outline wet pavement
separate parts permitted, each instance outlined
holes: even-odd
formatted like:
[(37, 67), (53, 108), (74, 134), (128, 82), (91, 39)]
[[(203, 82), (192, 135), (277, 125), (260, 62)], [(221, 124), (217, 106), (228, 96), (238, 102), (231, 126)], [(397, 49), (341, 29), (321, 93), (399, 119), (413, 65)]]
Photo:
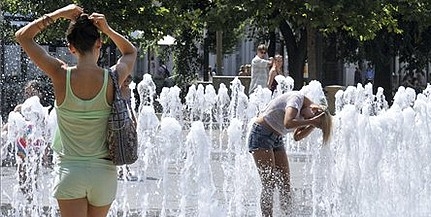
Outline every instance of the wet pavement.
[[(167, 178), (169, 182), (163, 182), (163, 178), (157, 168), (147, 168), (146, 174), (139, 173), (142, 168), (140, 165), (135, 164), (131, 166), (132, 177), (119, 179), (118, 184), (117, 198), (112, 207), (120, 217), (122, 210), (127, 210), (127, 216), (146, 216), (150, 217), (155, 216), (161, 216), (162, 208), (167, 212), (166, 216), (177, 216), (181, 209), (179, 205), (183, 195), (179, 180), (181, 179), (178, 165), (171, 165), (168, 169)], [(8, 216), (7, 212), (13, 207), (28, 204), (24, 194), (18, 190), (17, 180), (16, 167), (4, 167), (1, 167), (1, 204), (2, 216)], [(39, 183), (43, 183), (38, 189), (34, 201), (30, 204), (42, 207), (41, 209), (46, 210), (47, 216), (51, 216), (48, 208), (53, 207), (57, 210), (57, 204), (54, 198), (50, 196), (53, 179), (52, 169), (48, 168), (44, 168), (40, 172)], [(292, 186), (298, 198), (305, 198), (305, 196), (300, 194), (307, 194), (308, 188), (302, 181), (304, 176), (309, 175), (309, 172), (304, 170), (304, 166), (307, 161), (307, 157), (300, 155), (294, 155), (289, 157), (291, 172)], [(211, 168), (216, 191), (213, 196), (214, 201), (220, 202), (224, 200), (225, 194), (223, 190), (224, 180), (223, 170), (221, 164), (223, 153), (211, 153)], [(258, 209), (256, 200), (251, 199), (245, 205), (250, 211), (244, 216), (258, 216), (255, 211)], [(310, 216), (311, 212), (309, 205), (302, 203), (302, 211), (300, 216)], [(245, 188), (243, 195), (255, 195), (256, 188)]]

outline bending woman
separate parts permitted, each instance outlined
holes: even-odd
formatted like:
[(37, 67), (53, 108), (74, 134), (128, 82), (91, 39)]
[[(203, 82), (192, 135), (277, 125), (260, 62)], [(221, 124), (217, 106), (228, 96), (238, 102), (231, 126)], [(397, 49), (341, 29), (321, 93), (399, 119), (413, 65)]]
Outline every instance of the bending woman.
[[(115, 91), (107, 69), (103, 69), (97, 65), (102, 44), (100, 32), (110, 37), (122, 54), (118, 62), (110, 68), (117, 71), (119, 75), (119, 84), (123, 82), (132, 71), (136, 58), (136, 48), (126, 39), (109, 26), (103, 14), (94, 13), (90, 15), (83, 14), (83, 8), (72, 4), (44, 15), (23, 27), (15, 33), (16, 39), (33, 62), (50, 77), (53, 84), (55, 96), (55, 108), (58, 126), (53, 143), (53, 148), (57, 163), (55, 168), (56, 174), (54, 186), (54, 197), (57, 199), (62, 217), (85, 217), (89, 216), (96, 217), (106, 216), (112, 203), (115, 198), (117, 186), (117, 178), (116, 167), (109, 158), (109, 152), (106, 143), (107, 124)], [(67, 39), (70, 52), (77, 58), (77, 64), (70, 67), (64, 62), (50, 55), (33, 38), (60, 17), (71, 21), (67, 34)]]
[(315, 104), (308, 98), (298, 91), (291, 91), (283, 94), (271, 100), (266, 108), (256, 120), (252, 127), (248, 140), (249, 150), (255, 161), (260, 177), (262, 186), (261, 197), (261, 208), (263, 217), (268, 217), (273, 215), (273, 202), (274, 188), (277, 187), (280, 193), (280, 206), (284, 214), (288, 215), (291, 201), (290, 197), (290, 178), (289, 165), (287, 156), (283, 141), (283, 135), (293, 131), (293, 136), (296, 141), (303, 139), (311, 133), (313, 129), (320, 128), (323, 133), (323, 142), (327, 143), (329, 139), (332, 126), (332, 121), (331, 116), (327, 109), (319, 105)]

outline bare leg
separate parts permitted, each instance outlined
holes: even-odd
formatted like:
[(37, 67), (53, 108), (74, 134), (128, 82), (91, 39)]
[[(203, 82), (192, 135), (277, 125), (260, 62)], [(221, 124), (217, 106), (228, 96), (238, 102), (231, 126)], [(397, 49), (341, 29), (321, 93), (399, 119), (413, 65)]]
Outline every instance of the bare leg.
[(88, 205), (88, 217), (106, 217), (109, 211), (111, 204), (109, 204), (109, 205), (97, 207), (96, 206)]
[(81, 199), (62, 200), (58, 200), (58, 203), (60, 208), (61, 216), (64, 217), (106, 217), (109, 211), (111, 205), (102, 206), (98, 207), (88, 204), (88, 200), (85, 198), (79, 198)]
[(260, 150), (253, 151), (252, 154), (254, 158), (261, 180), (262, 185), (261, 200), (261, 208), (263, 217), (271, 217), (273, 214), (273, 205), (274, 183), (274, 177), (273, 173), (274, 163), (274, 154), (272, 150), (258, 149)]
[(291, 194), (290, 173), (289, 164), (286, 152), (284, 148), (284, 147), (281, 149), (276, 150), (278, 151), (274, 151), (275, 162), (275, 166), (274, 171), (276, 179), (275, 181), (280, 193), (280, 206), (283, 214), (288, 215), (290, 215), (292, 210), (288, 208), (290, 208), (292, 204)]
[(27, 194), (29, 190), (27, 184), (27, 164), (24, 160), (21, 164), (18, 164), (18, 172), (19, 180), (20, 190), (25, 194)]
[(87, 217), (88, 202), (86, 198), (81, 198), (79, 199), (61, 200), (57, 200), (59, 205), (61, 216), (62, 217)]

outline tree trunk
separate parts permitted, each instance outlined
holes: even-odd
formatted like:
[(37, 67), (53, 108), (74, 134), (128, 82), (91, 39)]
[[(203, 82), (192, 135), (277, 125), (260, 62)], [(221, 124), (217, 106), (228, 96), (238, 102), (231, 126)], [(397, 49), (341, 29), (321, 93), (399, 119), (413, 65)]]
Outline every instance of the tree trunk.
[(375, 80), (373, 86), (373, 92), (376, 93), (378, 87), (383, 87), (384, 91), (385, 98), (389, 104), (392, 104), (392, 97), (393, 99), (392, 92), (392, 85), (391, 60), (393, 57), (392, 58), (389, 54), (386, 58), (382, 58), (381, 60), (376, 62), (375, 67)]
[(203, 52), (204, 50), (203, 59), (203, 80), (205, 81), (209, 81), (209, 73), (212, 73), (209, 70), (209, 40), (207, 36), (205, 36), (204, 39)]
[(317, 55), (316, 48), (316, 30), (313, 28), (311, 28), (310, 25), (307, 29), (307, 53), (308, 73), (308, 81), (318, 79), (317, 72), (317, 58), (316, 53)]
[(376, 93), (378, 87), (382, 87), (384, 90), (384, 94), (386, 99), (389, 104), (392, 104), (392, 73), (391, 66), (393, 62), (394, 55), (391, 47), (389, 43), (388, 44), (389, 36), (386, 34), (379, 34), (375, 39), (368, 44), (370, 47), (372, 52), (368, 53), (368, 58), (374, 66), (375, 72), (374, 82), (373, 87), (373, 92)]
[(301, 89), (304, 83), (303, 71), (307, 53), (307, 32), (306, 28), (301, 28), (299, 35), (301, 36), (298, 43), (292, 29), (289, 24), (285, 21), (280, 21), (280, 31), (283, 36), (286, 46), (287, 50), (289, 75), (293, 78), (295, 82), (294, 89)]
[(268, 57), (274, 57), (276, 52), (276, 34), (274, 30), (271, 30), (269, 33), (269, 38), (270, 42), (268, 48)]
[(223, 70), (223, 59), (222, 42), (222, 32), (221, 30), (217, 30), (216, 33), (216, 62), (217, 66), (216, 67), (216, 71), (217, 75), (223, 75), (222, 68)]

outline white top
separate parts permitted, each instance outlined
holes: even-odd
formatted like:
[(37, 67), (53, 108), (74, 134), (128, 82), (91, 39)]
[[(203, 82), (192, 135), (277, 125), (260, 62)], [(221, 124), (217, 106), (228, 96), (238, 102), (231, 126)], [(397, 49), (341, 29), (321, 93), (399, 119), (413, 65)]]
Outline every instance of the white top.
[(290, 132), (294, 130), (285, 128), (284, 123), (284, 118), (286, 110), (289, 107), (295, 108), (298, 112), (296, 118), (299, 118), (301, 109), (303, 105), (304, 99), (304, 95), (298, 91), (290, 91), (292, 92), (287, 92), (277, 97), (270, 101), (270, 102), (267, 106), (262, 113), (263, 118), (268, 125), (270, 126), (281, 135), (284, 135)]
[(249, 94), (253, 93), (253, 92), (260, 84), (262, 88), (265, 88), (267, 83), (268, 77), (268, 73), (269, 69), (268, 65), (271, 61), (267, 60), (261, 58), (257, 55), (252, 59), (251, 64), (251, 78), (249, 90)]

